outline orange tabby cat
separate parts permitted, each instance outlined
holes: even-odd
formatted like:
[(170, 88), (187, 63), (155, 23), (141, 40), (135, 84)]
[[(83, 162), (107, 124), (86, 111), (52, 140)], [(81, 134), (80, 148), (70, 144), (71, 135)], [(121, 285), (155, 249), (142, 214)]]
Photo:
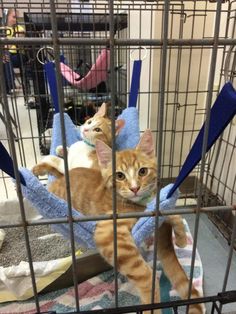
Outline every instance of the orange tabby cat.
[[(112, 141), (111, 122), (107, 115), (107, 106), (104, 102), (94, 116), (87, 120), (84, 124), (80, 126), (80, 133), (82, 140), (76, 142), (71, 145), (67, 150), (68, 170), (79, 167), (94, 168), (98, 168), (98, 163), (96, 155), (95, 147), (95, 143), (98, 139), (110, 146)], [(43, 158), (40, 163), (41, 169), (44, 168), (45, 174), (50, 173), (55, 176), (58, 176), (65, 173), (64, 164), (64, 160), (58, 156), (63, 157), (63, 147), (59, 145), (56, 149), (57, 156), (49, 155)], [(125, 123), (123, 119), (119, 119), (115, 121), (116, 136), (120, 131)], [(37, 170), (34, 167), (33, 171), (36, 173)]]
[[(139, 201), (147, 197), (151, 193), (155, 193), (157, 168), (151, 131), (146, 130), (141, 138), (139, 143), (136, 148), (122, 151), (116, 153), (116, 174), (117, 212), (122, 213), (140, 211), (144, 211), (144, 206), (139, 204)], [(104, 214), (112, 213), (112, 151), (107, 145), (100, 141), (96, 141), (96, 149), (101, 171), (95, 169), (77, 168), (73, 169), (69, 172), (70, 181), (72, 206), (87, 215)], [(136, 287), (139, 291), (141, 300), (143, 304), (151, 302), (152, 273), (152, 269), (143, 258), (134, 242), (131, 232), (133, 226), (137, 220), (133, 218), (117, 220), (117, 260), (119, 272), (126, 276)], [(172, 240), (172, 225), (176, 230), (176, 238), (180, 245), (186, 245), (186, 235), (180, 227), (183, 221), (180, 216), (174, 216), (166, 219), (158, 230), (158, 254), (163, 267), (164, 271), (179, 294), (183, 298), (187, 298), (189, 281), (176, 256)], [(102, 255), (110, 265), (114, 265), (113, 221), (109, 220), (97, 222), (94, 238), (96, 245)], [(50, 184), (49, 191), (64, 199), (67, 199), (65, 180), (63, 175)], [(202, 305), (191, 305), (188, 312), (197, 314), (204, 313)], [(158, 278), (156, 282), (155, 302), (160, 302), (159, 283)], [(199, 296), (198, 292), (193, 286), (191, 294), (191, 298), (195, 298)], [(40, 174), (40, 168), (37, 168), (37, 173)], [(159, 309), (154, 313), (160, 313)]]

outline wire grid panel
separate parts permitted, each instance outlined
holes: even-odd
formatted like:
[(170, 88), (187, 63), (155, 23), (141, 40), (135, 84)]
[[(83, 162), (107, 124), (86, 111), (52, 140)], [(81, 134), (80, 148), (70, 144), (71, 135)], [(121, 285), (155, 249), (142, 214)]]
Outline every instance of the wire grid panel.
[[(83, 75), (87, 73), (102, 49), (109, 47), (112, 53), (112, 67), (107, 81), (90, 90), (82, 91), (62, 81), (60, 102), (77, 126), (81, 125), (87, 117), (93, 115), (96, 109), (104, 100), (111, 103), (112, 111), (116, 115), (127, 105), (133, 64), (129, 54), (134, 50), (134, 58), (141, 58), (143, 51), (140, 46), (146, 46), (148, 56), (143, 60), (138, 105), (141, 133), (147, 128), (151, 129), (156, 140), (156, 151), (158, 155), (161, 185), (174, 181), (204, 121), (209, 113), (210, 107), (227, 77), (235, 84), (235, 1), (230, 1), (220, 4), (207, 1), (122, 1), (93, 1), (82, 3), (55, 1), (54, 6), (48, 0), (41, 3), (30, 1), (18, 1), (14, 5), (20, 12), (18, 23), (24, 25), (26, 31), (25, 38), (20, 37), (16, 39), (18, 45), (23, 49), (28, 61), (13, 71), (23, 88), (19, 90), (15, 85), (11, 95), (6, 95), (3, 88), (1, 102), (2, 120), (0, 138), (8, 150), (12, 150), (8, 126), (10, 122), (4, 110), (5, 106), (9, 107), (18, 166), (30, 168), (49, 152), (53, 113), (52, 101), (42, 66), (37, 59), (38, 50), (44, 47), (42, 58), (50, 57), (50, 49), (52, 48), (52, 58), (57, 57), (57, 52), (63, 55), (71, 67)], [(236, 176), (234, 167), (235, 157), (235, 126), (233, 121), (205, 158), (191, 173), (186, 184), (181, 188), (181, 196), (187, 208), (189, 198), (196, 200), (197, 207), (212, 206), (231, 205), (235, 203), (235, 188)], [(2, 200), (11, 198), (15, 193), (11, 179), (2, 172), (1, 187), (4, 192)], [(58, 33), (54, 34), (52, 16), (55, 11)], [(5, 1), (1, 9), (12, 8), (12, 2)], [(196, 217), (195, 231), (198, 229), (200, 212)], [(193, 241), (197, 244), (197, 230)], [(220, 26), (217, 33), (217, 18)], [(2, 44), (7, 43), (2, 36)]]

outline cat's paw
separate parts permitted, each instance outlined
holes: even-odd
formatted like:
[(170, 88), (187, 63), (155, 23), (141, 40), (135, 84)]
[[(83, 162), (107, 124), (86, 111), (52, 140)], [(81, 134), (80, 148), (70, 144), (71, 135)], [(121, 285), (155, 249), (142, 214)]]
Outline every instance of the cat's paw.
[(37, 164), (31, 169), (32, 173), (36, 176), (44, 175), (47, 174), (47, 167), (45, 167), (45, 163), (41, 163)]
[(184, 235), (175, 234), (175, 243), (178, 247), (183, 248), (187, 246), (187, 237), (184, 233)]
[[(190, 305), (188, 310), (188, 314), (205, 314), (206, 312), (205, 304), (203, 303), (198, 303)], [(192, 288), (191, 299), (198, 298), (202, 297), (201, 293), (199, 293), (199, 291), (195, 288), (194, 287)]]
[[(60, 145), (56, 147), (56, 155), (60, 157), (63, 157), (64, 155), (64, 150), (62, 145)], [(67, 149), (68, 151), (68, 148)]]
[(205, 311), (205, 307), (204, 304), (195, 304), (193, 305), (192, 305), (189, 307), (188, 314), (204, 314), (206, 310)]

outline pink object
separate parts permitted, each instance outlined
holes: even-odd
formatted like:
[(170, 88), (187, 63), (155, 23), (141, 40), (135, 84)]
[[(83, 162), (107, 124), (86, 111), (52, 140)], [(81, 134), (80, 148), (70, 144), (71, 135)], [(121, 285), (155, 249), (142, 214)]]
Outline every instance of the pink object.
[(95, 63), (85, 77), (80, 80), (79, 81), (80, 75), (73, 71), (73, 70), (63, 63), (60, 63), (60, 66), (61, 72), (65, 79), (71, 84), (83, 90), (89, 90), (92, 88), (94, 88), (100, 83), (107, 80), (109, 67), (110, 67), (110, 51), (107, 49), (103, 49), (97, 59)]

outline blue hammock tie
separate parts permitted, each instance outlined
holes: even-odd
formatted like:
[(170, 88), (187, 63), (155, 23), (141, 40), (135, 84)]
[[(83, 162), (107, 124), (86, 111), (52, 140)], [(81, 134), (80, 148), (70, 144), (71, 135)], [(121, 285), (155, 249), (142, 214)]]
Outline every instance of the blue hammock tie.
[[(236, 113), (236, 93), (231, 83), (229, 82), (224, 85), (214, 104), (211, 109), (209, 131), (208, 135), (207, 152), (209, 150), (226, 127), (232, 119)], [(204, 123), (189, 153), (175, 182), (173, 187), (170, 191), (167, 197), (169, 198), (194, 168), (198, 163), (201, 159), (201, 154), (202, 150), (205, 125)]]

